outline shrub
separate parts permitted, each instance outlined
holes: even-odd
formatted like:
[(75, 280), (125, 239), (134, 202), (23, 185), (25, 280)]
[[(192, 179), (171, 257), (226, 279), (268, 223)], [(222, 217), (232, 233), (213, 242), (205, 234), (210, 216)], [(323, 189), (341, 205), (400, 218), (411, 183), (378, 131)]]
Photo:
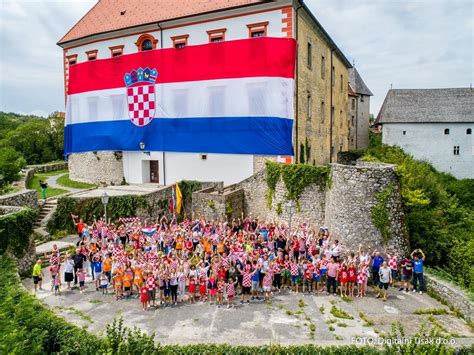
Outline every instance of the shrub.
[(29, 237), (32, 233), (33, 225), (36, 215), (30, 208), (24, 208), (19, 211), (0, 216), (0, 255), (4, 253), (7, 249), (16, 256), (20, 257), (23, 256), (30, 243)]
[(0, 182), (2, 184), (6, 183), (7, 184), (11, 182), (19, 179), (19, 173), (22, 168), (26, 165), (26, 161), (22, 155), (22, 154), (18, 152), (11, 148), (0, 148), (0, 174), (3, 176)]

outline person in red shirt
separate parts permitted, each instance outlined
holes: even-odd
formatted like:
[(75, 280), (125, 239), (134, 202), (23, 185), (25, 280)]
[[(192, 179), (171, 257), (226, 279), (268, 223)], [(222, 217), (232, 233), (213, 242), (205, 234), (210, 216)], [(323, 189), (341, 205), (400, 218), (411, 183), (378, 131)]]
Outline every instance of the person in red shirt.
[(348, 294), (352, 297), (354, 297), (355, 289), (354, 284), (355, 286), (356, 279), (357, 277), (356, 273), (356, 269), (354, 261), (352, 261), (349, 263), (348, 272)]
[(188, 291), (189, 299), (190, 303), (194, 303), (195, 294), (196, 292), (196, 281), (194, 277), (195, 276), (191, 276), (189, 280)]
[(73, 220), (74, 225), (76, 226), (78, 235), (81, 240), (82, 238), (82, 236), (84, 227), (84, 223), (82, 218), (78, 220), (80, 221), (78, 222), (75, 220), (79, 217), (76, 215), (71, 214), (71, 216)]
[(147, 283), (142, 283), (142, 284), (140, 288), (140, 299), (144, 311), (148, 310), (148, 290), (146, 284)]
[(341, 267), (339, 274), (340, 287), (341, 297), (346, 296), (346, 298), (348, 294), (347, 291), (347, 287), (349, 275), (347, 266), (345, 262), (344, 262)]

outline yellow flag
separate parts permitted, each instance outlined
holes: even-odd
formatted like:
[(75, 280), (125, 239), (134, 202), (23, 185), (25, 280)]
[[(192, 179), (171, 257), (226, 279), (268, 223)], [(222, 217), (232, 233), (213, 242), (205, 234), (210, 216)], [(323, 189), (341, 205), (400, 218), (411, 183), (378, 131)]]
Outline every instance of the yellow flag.
[(181, 213), (182, 203), (182, 194), (180, 189), (178, 183), (176, 183), (176, 211), (179, 215)]

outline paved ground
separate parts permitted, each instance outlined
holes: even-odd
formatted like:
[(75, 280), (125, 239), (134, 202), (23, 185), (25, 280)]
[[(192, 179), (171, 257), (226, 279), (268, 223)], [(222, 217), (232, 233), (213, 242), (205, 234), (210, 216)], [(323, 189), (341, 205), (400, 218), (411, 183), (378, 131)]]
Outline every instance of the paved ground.
[(78, 192), (84, 190), (82, 189), (74, 188), (70, 187), (66, 187), (57, 183), (58, 178), (59, 178), (62, 176), (67, 174), (68, 173), (64, 173), (62, 174), (51, 176), (47, 179), (48, 186), (52, 188), (54, 188), (66, 190), (70, 192)]
[[(87, 278), (88, 293), (82, 295), (78, 290), (64, 291), (61, 296), (54, 296), (46, 291), (39, 292), (36, 296), (69, 321), (86, 328), (96, 334), (103, 335), (106, 325), (113, 321), (114, 317), (122, 316), (127, 326), (136, 326), (147, 332), (156, 334), (156, 340), (162, 343), (226, 343), (246, 345), (258, 345), (274, 343), (284, 344), (296, 344), (313, 343), (321, 345), (342, 344), (351, 344), (351, 338), (356, 336), (371, 337), (390, 331), (392, 322), (400, 321), (403, 325), (407, 335), (414, 335), (424, 321), (430, 328), (434, 323), (428, 320), (429, 315), (415, 315), (414, 311), (420, 309), (447, 308), (425, 294), (402, 293), (392, 288), (388, 301), (384, 302), (374, 298), (372, 291), (366, 299), (357, 299), (347, 302), (338, 297), (322, 295), (312, 296), (292, 293), (287, 290), (275, 295), (271, 303), (256, 301), (248, 305), (238, 306), (233, 309), (219, 308), (208, 303), (186, 304), (149, 311), (142, 311), (140, 303), (137, 299), (116, 301), (114, 296), (96, 292), (91, 279)], [(474, 334), (465, 322), (452, 314), (431, 317), (450, 333), (458, 344), (474, 344)], [(349, 313), (354, 319), (338, 319), (329, 312), (333, 304)], [(374, 326), (366, 326), (361, 318), (361, 311), (363, 316), (374, 322)], [(32, 281), (28, 279), (23, 282), (28, 289), (32, 289)], [(311, 324), (314, 324), (315, 330), (311, 333)]]
[(42, 244), (36, 246), (36, 254), (39, 255), (51, 252), (53, 246), (55, 243), (60, 250), (67, 248), (71, 246), (75, 246), (78, 240), (78, 236), (76, 235), (70, 235), (66, 237), (59, 240), (51, 241), (46, 242)]

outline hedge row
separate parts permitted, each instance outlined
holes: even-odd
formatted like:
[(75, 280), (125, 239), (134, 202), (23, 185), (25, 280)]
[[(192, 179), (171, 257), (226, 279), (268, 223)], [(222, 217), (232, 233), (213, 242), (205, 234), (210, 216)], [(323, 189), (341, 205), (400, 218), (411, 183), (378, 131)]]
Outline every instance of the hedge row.
[(0, 216), (0, 255), (8, 250), (18, 257), (23, 256), (29, 245), (29, 238), (32, 232), (34, 222), (37, 214), (29, 208), (22, 208), (21, 210)]

